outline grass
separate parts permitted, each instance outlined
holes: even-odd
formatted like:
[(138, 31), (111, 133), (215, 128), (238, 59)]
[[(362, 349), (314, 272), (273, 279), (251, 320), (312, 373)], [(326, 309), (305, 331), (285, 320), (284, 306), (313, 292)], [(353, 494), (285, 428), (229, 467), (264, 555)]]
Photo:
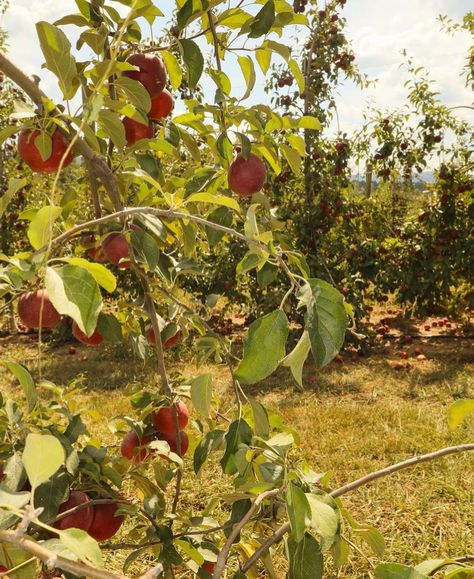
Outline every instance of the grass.
[[(454, 432), (447, 430), (446, 409), (455, 398), (474, 397), (474, 358), (472, 340), (420, 339), (410, 348), (421, 347), (427, 359), (423, 361), (412, 360), (412, 370), (396, 372), (392, 363), (398, 360), (399, 348), (393, 341), (380, 346), (368, 359), (346, 352), (343, 365), (332, 364), (320, 374), (309, 365), (305, 370), (305, 391), (298, 391), (287, 371), (280, 371), (263, 383), (247, 389), (247, 395), (257, 398), (299, 431), (301, 438), (300, 452), (317, 471), (329, 471), (334, 488), (370, 472), (420, 453), (429, 452), (443, 447), (474, 440), (474, 421), (471, 420)], [(474, 457), (470, 453), (447, 458), (396, 474), (361, 488), (343, 498), (343, 504), (357, 520), (377, 527), (385, 537), (386, 545), (385, 559), (413, 565), (427, 558), (463, 556), (474, 552)], [(77, 407), (97, 408), (109, 420), (120, 414), (131, 414), (132, 410), (124, 393), (136, 384), (155, 379), (149, 369), (132, 359), (121, 349), (89, 349), (79, 346), (75, 356), (68, 355), (68, 346), (47, 348), (41, 362), (43, 376), (62, 384), (82, 373), (87, 388), (76, 400)], [(183, 500), (191, 510), (202, 508), (213, 494), (222, 490), (212, 464), (205, 468), (196, 489), (190, 477), (184, 481)], [(329, 567), (327, 577), (354, 579), (370, 576), (365, 558), (376, 564), (378, 560), (366, 545), (361, 544), (362, 554), (354, 552), (346, 565), (337, 572)], [(11, 356), (34, 368), (37, 350), (25, 336), (19, 340), (0, 339), (0, 357)], [(231, 400), (226, 369), (210, 365), (203, 370), (212, 372), (224, 406)], [(180, 354), (169, 357), (170, 367), (191, 376), (197, 369)], [(104, 420), (90, 421), (90, 429), (101, 441), (111, 442), (113, 437)], [(18, 389), (7, 374), (1, 372), (2, 390), (12, 395)], [(109, 560), (117, 567), (126, 555), (115, 555)]]

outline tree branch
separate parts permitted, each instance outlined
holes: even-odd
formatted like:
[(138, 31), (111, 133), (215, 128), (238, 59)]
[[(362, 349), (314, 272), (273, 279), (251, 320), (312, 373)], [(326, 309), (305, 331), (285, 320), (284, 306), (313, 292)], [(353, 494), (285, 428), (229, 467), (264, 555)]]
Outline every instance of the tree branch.
[(228, 537), (226, 542), (220, 551), (217, 560), (213, 574), (213, 579), (219, 579), (224, 571), (229, 553), (235, 540), (243, 528), (252, 517), (263, 501), (276, 496), (283, 491), (279, 488), (264, 492), (258, 495), (245, 515), (233, 528)]
[(73, 574), (77, 576), (86, 576), (95, 579), (128, 579), (127, 576), (110, 572), (103, 569), (100, 569), (59, 556), (54, 552), (47, 549), (40, 544), (30, 539), (19, 536), (15, 531), (7, 530), (0, 530), (0, 542), (8, 543), (16, 546), (40, 560), (47, 565), (56, 567)]
[[(471, 451), (474, 451), (474, 444), (466, 444), (446, 448), (430, 453), (412, 458), (379, 470), (360, 478), (329, 493), (334, 498), (344, 495), (374, 480), (384, 477), (400, 470), (426, 462), (434, 460), (453, 454)], [(272, 545), (280, 541), (286, 533), (290, 531), (290, 524), (286, 522), (271, 536), (267, 538), (241, 568), (244, 573), (254, 565), (260, 557), (268, 552)]]

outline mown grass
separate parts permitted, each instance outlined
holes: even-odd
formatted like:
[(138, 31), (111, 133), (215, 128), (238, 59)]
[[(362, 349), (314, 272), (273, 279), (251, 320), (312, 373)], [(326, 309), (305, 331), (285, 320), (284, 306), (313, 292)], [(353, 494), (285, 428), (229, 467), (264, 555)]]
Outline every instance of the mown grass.
[[(298, 391), (286, 371), (279, 372), (263, 383), (247, 389), (247, 395), (255, 397), (281, 415), (286, 422), (298, 430), (301, 436), (300, 452), (317, 471), (331, 472), (331, 486), (335, 488), (370, 472), (420, 453), (429, 452), (443, 447), (474, 440), (474, 420), (470, 421), (452, 433), (447, 429), (446, 408), (455, 399), (474, 396), (474, 356), (472, 340), (440, 340), (419, 340), (410, 348), (421, 347), (427, 359), (423, 361), (412, 360), (412, 370), (396, 372), (392, 363), (398, 359), (399, 348), (394, 341), (381, 346), (367, 359), (344, 353), (344, 365), (332, 364), (320, 374), (309, 365), (305, 370), (305, 391)], [(359, 489), (343, 498), (343, 504), (357, 520), (377, 527), (386, 538), (385, 559), (411, 564), (430, 558), (462, 556), (474, 552), (474, 456), (466, 454), (447, 458), (392, 475)], [(81, 373), (87, 388), (76, 400), (78, 407), (96, 408), (109, 420), (132, 411), (124, 392), (136, 383), (153, 380), (153, 372), (120, 349), (89, 349), (79, 346), (75, 356), (68, 355), (68, 346), (46, 348), (40, 363), (44, 377), (64, 384)], [(202, 508), (213, 495), (222, 491), (222, 481), (218, 481), (212, 464), (204, 469), (197, 485), (191, 477), (184, 479), (183, 500), (190, 510)], [(366, 545), (361, 544), (362, 554), (354, 552), (346, 565), (337, 571), (329, 567), (327, 576), (351, 579), (370, 577), (370, 564), (376, 564), (378, 560)], [(0, 340), (0, 357), (11, 356), (38, 370), (36, 349), (26, 337), (18, 341)], [(231, 401), (227, 372), (223, 367), (210, 366), (203, 369), (212, 373), (224, 407)], [(114, 440), (107, 426), (107, 420), (90, 421), (90, 430), (107, 444)], [(183, 362), (181, 353), (169, 356), (170, 367), (190, 376), (197, 370), (191, 362)], [(17, 388), (7, 374), (1, 372), (2, 390), (11, 395)], [(118, 567), (126, 555), (115, 554), (108, 560)]]

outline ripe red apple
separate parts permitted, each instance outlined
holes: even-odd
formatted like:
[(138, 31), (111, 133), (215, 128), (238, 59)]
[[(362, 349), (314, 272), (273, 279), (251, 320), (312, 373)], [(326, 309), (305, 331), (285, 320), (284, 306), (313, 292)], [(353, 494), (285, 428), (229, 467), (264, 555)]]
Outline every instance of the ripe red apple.
[[(54, 525), (54, 527), (60, 530), (75, 528), (81, 529), (87, 532), (89, 529), (93, 520), (94, 514), (94, 510), (93, 506), (87, 506), (68, 516), (58, 521)], [(70, 495), (68, 500), (60, 505), (58, 512), (60, 514), (77, 506), (90, 502), (90, 499), (87, 494), (81, 491), (71, 491)]]
[[(167, 349), (172, 347), (178, 343), (181, 340), (182, 336), (181, 330), (177, 332), (163, 343), (163, 347)], [(147, 340), (151, 345), (155, 345), (156, 342), (155, 337), (154, 329), (150, 326), (146, 333)]]
[(400, 357), (403, 359), (408, 359), (409, 355), (410, 354), (406, 351), (402, 351), (400, 354)]
[[(39, 150), (35, 144), (36, 137), (40, 134), (39, 130), (26, 129), (20, 132), (18, 140), (18, 153), (21, 158), (33, 171), (41, 173), (48, 173), (57, 171), (68, 145), (61, 133), (57, 129), (52, 136), (52, 150), (48, 159), (43, 160)], [(74, 156), (71, 150), (66, 157), (63, 164), (63, 168), (69, 165), (72, 161)]]
[(171, 94), (168, 90), (164, 89), (162, 93), (158, 96), (153, 98), (150, 110), (148, 114), (149, 118), (153, 120), (158, 121), (168, 116), (172, 111), (174, 106), (174, 102), (173, 98)]
[(72, 329), (72, 333), (75, 338), (79, 341), (89, 346), (93, 346), (98, 345), (103, 342), (103, 338), (96, 327), (93, 333), (89, 338), (80, 328), (77, 323), (73, 320)]
[(75, 355), (76, 353), (76, 348), (72, 346), (70, 347), (69, 347), (68, 351), (69, 355)]
[[(171, 434), (159, 433), (157, 439), (165, 441), (169, 444), (171, 452), (178, 454), (177, 443), (177, 438), (175, 434)], [(183, 456), (187, 452), (189, 445), (189, 440), (187, 435), (185, 431), (180, 431), (180, 439), (181, 451), (178, 455)]]
[(429, 331), (431, 329), (431, 325), (427, 324), (425, 326), (424, 324), (424, 329), (425, 331)]
[(343, 364), (344, 361), (343, 360), (342, 356), (338, 355), (336, 355), (334, 359), (334, 361), (338, 364)]
[(106, 258), (112, 263), (122, 268), (128, 268), (132, 265), (129, 259), (129, 247), (126, 238), (122, 233), (116, 232), (112, 232), (106, 236), (102, 244), (102, 251)]
[(422, 348), (415, 348), (414, 353), (417, 356), (421, 355), (423, 353), (421, 349)]
[(404, 364), (400, 362), (396, 362), (393, 366), (394, 370), (399, 371), (405, 369), (405, 365)]
[(243, 197), (250, 197), (255, 193), (261, 190), (264, 184), (266, 176), (266, 169), (262, 160), (255, 155), (251, 153), (246, 161), (240, 152), (230, 165), (228, 173), (228, 180), (229, 186), (234, 192)]
[(140, 140), (145, 139), (151, 139), (154, 135), (154, 129), (152, 124), (145, 125), (128, 117), (124, 117), (122, 120), (125, 130), (127, 146), (131, 146)]
[(159, 96), (165, 88), (167, 80), (167, 75), (166, 68), (161, 57), (152, 54), (134, 53), (127, 60), (128, 63), (140, 69), (137, 71), (125, 71), (123, 74), (128, 77), (141, 82), (152, 98)]
[(61, 316), (54, 307), (49, 298), (47, 290), (36, 290), (38, 291), (26, 292), (21, 295), (18, 301), (18, 314), (21, 321), (25, 327), (37, 329), (41, 326), (43, 329), (48, 328), (53, 328), (59, 323)]
[(121, 526), (125, 518), (123, 515), (115, 516), (118, 507), (117, 503), (95, 505), (94, 510), (94, 514), (92, 522), (88, 531), (89, 535), (97, 541), (104, 541), (110, 538), (116, 534)]
[(201, 569), (205, 570), (206, 571), (211, 574), (213, 574), (215, 569), (215, 563), (210, 562), (206, 561), (201, 565)]
[[(175, 434), (175, 427), (172, 407), (162, 407), (151, 415), (154, 428), (158, 431), (165, 434)], [(179, 401), (176, 407), (178, 418), (179, 429), (182, 430), (187, 426), (189, 418), (189, 412), (185, 402)]]
[(135, 431), (132, 430), (126, 434), (122, 441), (120, 449), (122, 456), (134, 462), (135, 464), (139, 464), (145, 460), (150, 456), (150, 450), (145, 446), (153, 440), (153, 436), (144, 436), (141, 440)]

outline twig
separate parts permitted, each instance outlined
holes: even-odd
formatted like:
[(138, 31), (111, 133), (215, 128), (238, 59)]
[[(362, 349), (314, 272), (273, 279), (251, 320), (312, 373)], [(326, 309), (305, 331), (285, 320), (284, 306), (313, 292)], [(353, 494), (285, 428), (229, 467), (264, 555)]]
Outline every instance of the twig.
[(474, 451), (474, 444), (464, 444), (445, 448), (434, 452), (414, 457), (379, 470), (369, 474), (343, 486), (331, 492), (330, 495), (334, 498), (344, 495), (372, 481), (386, 476), (398, 471), (426, 462), (434, 460), (453, 454), (471, 451)]
[(262, 493), (258, 495), (245, 515), (233, 528), (228, 537), (226, 542), (220, 551), (218, 556), (213, 575), (213, 579), (220, 579), (221, 575), (225, 568), (228, 556), (231, 548), (235, 540), (243, 528), (252, 517), (263, 501), (276, 496), (283, 491), (280, 487), (279, 489), (274, 489)]

